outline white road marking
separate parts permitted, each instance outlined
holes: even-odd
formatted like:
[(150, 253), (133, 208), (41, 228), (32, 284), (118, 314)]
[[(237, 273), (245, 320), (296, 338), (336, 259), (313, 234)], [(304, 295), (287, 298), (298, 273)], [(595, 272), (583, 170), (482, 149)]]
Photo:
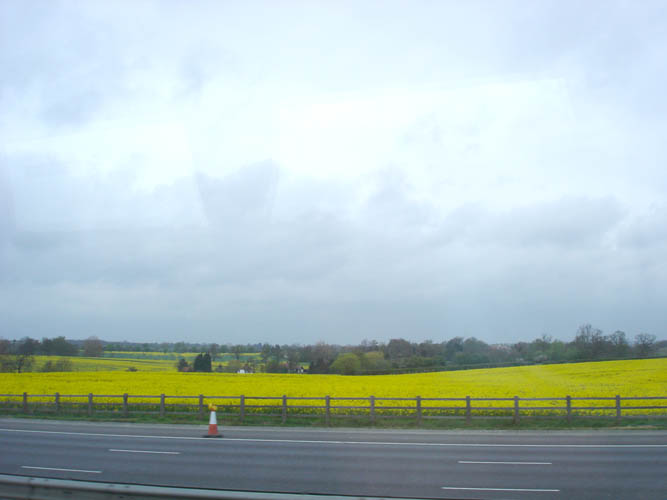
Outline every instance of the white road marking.
[(459, 464), (496, 464), (519, 465), (552, 465), (552, 462), (525, 462), (503, 461), (458, 461)]
[(180, 454), (180, 452), (168, 451), (158, 451), (138, 450), (116, 449), (110, 449), (107, 451), (114, 452), (119, 452), (136, 453), (159, 454), (165, 454), (176, 455)]
[(157, 439), (188, 440), (198, 440), (218, 443), (231, 441), (250, 442), (292, 443), (315, 444), (375, 445), (390, 446), (461, 447), (515, 447), (538, 448), (667, 448), (667, 444), (529, 444), (475, 443), (440, 443), (406, 442), (358, 441), (318, 440), (275, 439), (257, 438), (224, 438), (220, 440), (213, 440), (202, 437), (174, 436), (136, 435), (56, 431), (37, 430), (15, 429), (0, 428), (0, 432), (34, 433), (38, 434), (71, 435), (102, 437), (138, 438)]
[(99, 474), (103, 471), (86, 470), (59, 468), (42, 467), (34, 466), (21, 466), (21, 468), (28, 469), (46, 470), (57, 471), (73, 472), (88, 473)]
[(478, 491), (496, 491), (519, 492), (560, 492), (560, 489), (538, 489), (516, 488), (486, 488), (482, 487), (478, 488), (466, 487), (443, 487), (440, 489), (449, 490), (455, 490)]

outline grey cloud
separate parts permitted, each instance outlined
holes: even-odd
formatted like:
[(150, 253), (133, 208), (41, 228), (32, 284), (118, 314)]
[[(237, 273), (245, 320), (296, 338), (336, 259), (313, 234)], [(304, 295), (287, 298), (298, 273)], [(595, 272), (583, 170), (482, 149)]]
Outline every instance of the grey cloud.
[(368, 229), (372, 229), (382, 232), (396, 231), (401, 232), (424, 229), (434, 222), (436, 215), (432, 207), (413, 196), (412, 189), (405, 177), (399, 170), (392, 168), (384, 168), (375, 174), (374, 183), (374, 189), (364, 205), (362, 214), (365, 218), (365, 223), (369, 225)]
[[(189, 180), (183, 179), (148, 193), (126, 193), (127, 180), (122, 176), (105, 178), (104, 190), (96, 177), (76, 178), (68, 175), (66, 170), (41, 170), (48, 182), (40, 182), (39, 166), (32, 167), (32, 176), (16, 178), (15, 189), (22, 199), (18, 212), (25, 225), (15, 232), (2, 262), (4, 270), (0, 279), (5, 282), (47, 284), (66, 282), (86, 283), (105, 282), (130, 286), (140, 284), (209, 286), (234, 283), (248, 285), (255, 282), (277, 279), (291, 281), (318, 279), (337, 267), (345, 259), (342, 245), (348, 231), (333, 214), (315, 211), (281, 220), (273, 220), (272, 211), (279, 174), (278, 168), (269, 161), (249, 166), (220, 179), (198, 174), (196, 181), (200, 198), (192, 199), (188, 190)], [(48, 198), (54, 202), (46, 209), (34, 207), (45, 194), (32, 184), (49, 186)], [(198, 224), (196, 218), (187, 218), (195, 212), (200, 203), (206, 214), (206, 224)], [(76, 218), (82, 213), (89, 214), (82, 221)]]
[(79, 125), (89, 119), (102, 108), (107, 98), (117, 91), (125, 69), (117, 51), (113, 50), (114, 36), (109, 27), (92, 19), (87, 19), (76, 9), (65, 9), (56, 2), (34, 2), (24, 3), (4, 2), (2, 18), (8, 42), (1, 45), (12, 50), (0, 50), (0, 98), (5, 97), (1, 103), (4, 108), (14, 105), (9, 100), (28, 94), (38, 95), (40, 105), (40, 117), (50, 125)]
[(209, 221), (212, 225), (229, 229), (239, 228), (248, 224), (253, 224), (270, 217), (272, 210), (272, 206), (279, 177), (279, 171), (277, 166), (269, 161), (246, 166), (222, 179), (212, 178), (203, 174), (198, 174), (197, 179), (200, 195)]
[[(262, 5), (264, 17), (242, 7), (199, 3), (200, 9), (167, 3), (135, 3), (131, 9), (98, 3), (73, 4), (49, 2), (0, 2), (0, 127), (20, 143), (42, 133), (57, 134), (110, 118), (140, 122), (149, 114), (181, 120), (199, 160), (225, 162), (224, 150), (200, 132), (206, 126), (234, 127), (233, 118), (212, 119), (207, 113), (232, 101), (243, 114), (242, 98), (280, 107), (330, 99), (330, 90), (362, 96), (416, 94), (480, 82), (554, 80), (568, 92), (574, 116), (582, 116), (581, 143), (555, 131), (546, 163), (529, 172), (513, 166), (514, 156), (496, 158), (507, 189), (556, 180), (551, 202), (527, 203), (469, 198), (449, 213), (425, 200), (437, 192), (415, 192), (409, 181), (412, 163), (379, 171), (375, 177), (352, 181), (312, 180), (300, 170), (253, 158), (255, 151), (233, 152), (229, 161), (248, 164), (230, 175), (198, 174), (146, 190), (134, 188), (140, 155), (107, 174), (93, 169), (75, 174), (37, 149), (30, 155), (0, 156), (0, 328), (12, 334), (86, 336), (92, 327), (102, 337), (180, 339), (190, 333), (200, 340), (341, 341), (402, 336), (416, 340), (474, 334), (491, 341), (526, 339), (546, 331), (557, 336), (571, 335), (579, 323), (589, 321), (607, 330), (664, 332), (667, 275), (664, 265), (667, 213), (662, 205), (642, 215), (646, 192), (658, 199), (665, 189), (664, 167), (665, 5), (661, 2), (523, 2), (425, 3), (408, 10), (403, 2), (386, 3), (381, 11), (369, 4), (308, 5), (295, 23), (294, 10), (269, 2)], [(447, 147), (473, 150), (479, 139), (475, 126), (426, 113), (386, 148), (406, 157), (416, 151), (445, 176), (461, 167)], [(510, 135), (521, 157), (522, 138), (531, 139), (528, 123), (523, 135)], [(589, 197), (561, 196), (591, 188)], [(595, 182), (603, 176), (618, 176), (617, 183)], [(545, 171), (563, 161), (558, 175)], [(607, 158), (596, 148), (611, 145)], [(255, 84), (262, 90), (241, 95)], [(611, 164), (592, 167), (602, 157)], [(260, 132), (257, 141), (274, 141)], [(495, 120), (481, 113), (479, 120)]]
[(94, 229), (110, 230), (197, 225), (203, 223), (203, 212), (194, 181), (190, 179), (184, 179), (169, 186), (158, 186), (149, 197), (132, 187), (136, 176), (131, 169), (118, 169), (109, 173), (92, 171), (84, 175), (74, 175), (63, 165), (51, 157), (44, 155), (27, 154), (4, 157), (6, 175), (8, 179), (16, 228), (28, 232), (72, 231)]
[(11, 238), (15, 230), (14, 203), (10, 185), (3, 166), (1, 156), (0, 158), (0, 249), (2, 249), (2, 245)]
[(497, 226), (498, 239), (525, 245), (554, 245), (566, 247), (576, 247), (581, 245), (600, 244), (604, 236), (619, 223), (625, 212), (614, 198), (591, 199), (583, 198), (564, 198), (553, 202), (546, 202), (511, 210)]
[(654, 206), (648, 213), (632, 217), (621, 231), (619, 237), (619, 241), (625, 248), (644, 249), (651, 249), (667, 243), (667, 206), (663, 205), (659, 206)]
[(502, 212), (493, 212), (478, 204), (467, 204), (450, 213), (446, 218), (436, 239), (441, 242), (451, 243), (459, 239), (474, 245), (503, 244), (523, 246), (552, 246), (568, 248), (576, 248), (601, 244), (604, 238), (622, 219), (625, 213), (619, 202), (612, 198), (593, 199), (569, 197), (554, 201), (537, 203), (523, 206)]
[(206, 85), (220, 75), (231, 79), (241, 71), (241, 63), (233, 52), (222, 46), (215, 39), (208, 39), (196, 44), (185, 52), (182, 63), (182, 76), (185, 95), (203, 90)]

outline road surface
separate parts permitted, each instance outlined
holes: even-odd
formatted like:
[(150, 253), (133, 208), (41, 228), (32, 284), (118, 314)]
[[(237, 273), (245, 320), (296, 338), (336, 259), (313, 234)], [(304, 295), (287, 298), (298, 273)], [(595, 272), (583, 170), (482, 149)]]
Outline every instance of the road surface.
[(223, 439), (202, 439), (206, 426), (191, 426), (73, 422), (0, 419), (0, 473), (54, 478), (153, 485), (276, 492), (421, 498), (556, 499), (667, 499), (667, 431), (501, 432), (294, 429), (238, 427), (222, 428)]

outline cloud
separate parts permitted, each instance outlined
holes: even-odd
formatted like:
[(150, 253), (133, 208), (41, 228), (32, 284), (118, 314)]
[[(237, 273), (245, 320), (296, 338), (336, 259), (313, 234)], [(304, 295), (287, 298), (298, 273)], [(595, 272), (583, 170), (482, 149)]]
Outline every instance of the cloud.
[(653, 249), (657, 247), (664, 246), (667, 241), (667, 206), (663, 205), (655, 205), (646, 213), (634, 215), (623, 228), (619, 236), (619, 240), (620, 244), (627, 248), (636, 249)]
[(228, 229), (239, 229), (246, 228), (249, 224), (253, 225), (270, 218), (277, 184), (279, 179), (279, 168), (270, 161), (266, 161), (245, 167), (221, 179), (214, 178), (202, 173), (197, 175), (197, 181), (199, 192), (209, 223), (214, 226), (224, 226)]
[(0, 329), (21, 334), (87, 336), (91, 329), (106, 337), (181, 339), (187, 333), (209, 340), (331, 341), (352, 342), (360, 338), (478, 336), (492, 342), (549, 333), (564, 337), (585, 321), (607, 329), (663, 331), (667, 298), (664, 252), (667, 239), (664, 102), (666, 32), (663, 3), (543, 2), (528, 5), (510, 1), (485, 5), (426, 3), (408, 11), (401, 2), (387, 2), (381, 11), (357, 2), (299, 7), (263, 3), (261, 10), (233, 4), (134, 3), (131, 7), (92, 3), (1, 3), (0, 14)]
[(450, 244), (459, 240), (472, 245), (505, 245), (529, 247), (544, 246), (553, 246), (565, 249), (576, 249), (605, 243), (605, 237), (620, 223), (625, 213), (620, 203), (612, 197), (598, 199), (565, 197), (558, 200), (523, 205), (504, 211), (492, 211), (480, 204), (466, 204), (454, 210), (444, 220), (435, 240)]

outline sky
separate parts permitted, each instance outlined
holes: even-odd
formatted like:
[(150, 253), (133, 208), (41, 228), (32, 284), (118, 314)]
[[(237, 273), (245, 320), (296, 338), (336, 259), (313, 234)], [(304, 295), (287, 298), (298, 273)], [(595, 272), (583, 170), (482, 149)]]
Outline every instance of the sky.
[(475, 337), (490, 343), (525, 341), (547, 334), (567, 341), (584, 322), (610, 333), (616, 330), (667, 337), (667, 12), (665, 1), (468, 1), (205, 2), (161, 1), (77, 2), (0, 0), (0, 338), (96, 336), (108, 340), (240, 343), (357, 343), (364, 339), (446, 340), (456, 336)]

